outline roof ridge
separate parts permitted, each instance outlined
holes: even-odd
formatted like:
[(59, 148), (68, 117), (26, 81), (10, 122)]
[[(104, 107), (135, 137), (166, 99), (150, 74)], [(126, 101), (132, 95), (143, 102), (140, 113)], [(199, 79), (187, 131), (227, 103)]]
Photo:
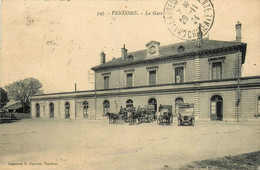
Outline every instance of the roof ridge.
[[(236, 41), (232, 41), (214, 40), (205, 39), (203, 45), (200, 47), (198, 47), (197, 42), (197, 40), (186, 41), (162, 46), (159, 47), (160, 53), (160, 55), (154, 58), (159, 58), (165, 56), (175, 56), (192, 53), (194, 52), (196, 53), (200, 51), (211, 51), (215, 49), (225, 49), (225, 48), (233, 46), (246, 45), (246, 43), (244, 43)], [(122, 57), (117, 58), (113, 60), (111, 60), (103, 64), (98, 65), (90, 68), (94, 70), (100, 68), (109, 66), (109, 67), (113, 66), (117, 66), (123, 64), (134, 62), (141, 60), (152, 59), (150, 58), (146, 58), (146, 53), (147, 49), (142, 49), (144, 50), (132, 51), (134, 52), (129, 52), (127, 56), (132, 55), (134, 59), (132, 60), (123, 60)], [(180, 51), (177, 48), (181, 46), (185, 47), (184, 48), (184, 49)]]

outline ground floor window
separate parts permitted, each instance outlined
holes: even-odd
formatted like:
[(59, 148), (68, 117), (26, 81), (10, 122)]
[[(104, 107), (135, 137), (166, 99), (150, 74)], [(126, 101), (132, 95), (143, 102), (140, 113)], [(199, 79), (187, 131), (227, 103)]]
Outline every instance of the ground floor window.
[(148, 105), (154, 105), (154, 108), (156, 112), (157, 110), (157, 100), (153, 98), (152, 98), (148, 100)]
[(133, 101), (130, 99), (126, 101), (126, 107), (133, 107)]
[(88, 118), (88, 109), (89, 105), (88, 107), (88, 103), (89, 102), (85, 101), (83, 103), (83, 116), (84, 118)]
[(40, 106), (38, 102), (36, 105), (36, 118), (39, 118), (40, 116)]
[(103, 103), (103, 115), (106, 116), (109, 111), (110, 105), (109, 101), (107, 100), (106, 99)]
[(51, 102), (49, 106), (50, 108), (50, 118), (54, 118), (54, 104), (52, 103)]
[(65, 107), (65, 118), (70, 118), (70, 103), (68, 102), (66, 102)]
[(154, 119), (156, 119), (156, 115), (155, 114), (157, 111), (157, 100), (154, 98), (152, 98), (148, 100), (148, 105), (153, 105), (154, 107), (155, 112), (154, 113)]
[(175, 113), (176, 115), (179, 114), (179, 105), (185, 102), (184, 101), (182, 98), (177, 98), (175, 101)]
[(219, 95), (213, 95), (215, 96), (211, 97), (210, 104), (210, 116), (211, 120), (223, 120), (223, 98)]

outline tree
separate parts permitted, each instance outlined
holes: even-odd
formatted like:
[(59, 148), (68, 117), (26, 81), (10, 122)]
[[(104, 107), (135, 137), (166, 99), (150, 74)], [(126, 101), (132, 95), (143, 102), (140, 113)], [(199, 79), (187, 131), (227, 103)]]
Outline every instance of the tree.
[(9, 98), (10, 99), (21, 102), (21, 103), (23, 107), (23, 112), (29, 112), (30, 104), (30, 103), (29, 99), (31, 95), (39, 94), (43, 94), (43, 91), (39, 89), (43, 86), (42, 85), (39, 80), (38, 80), (34, 78), (25, 78), (27, 79), (17, 81), (13, 83), (6, 86), (5, 87), (6, 90)]
[(9, 100), (8, 99), (7, 92), (2, 88), (0, 88), (1, 97), (1, 101), (0, 108), (4, 107), (7, 103)]

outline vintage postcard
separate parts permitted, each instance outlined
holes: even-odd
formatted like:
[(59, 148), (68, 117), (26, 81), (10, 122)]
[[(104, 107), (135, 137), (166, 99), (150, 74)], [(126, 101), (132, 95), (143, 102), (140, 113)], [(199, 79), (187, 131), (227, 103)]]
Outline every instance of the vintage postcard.
[(260, 161), (259, 127), (260, 123), (260, 40), (260, 0), (119, 0), (102, 0), (98, 1), (88, 0), (1, 0), (1, 45), (0, 72), (1, 94), (0, 121), (0, 169), (154, 169), (259, 169)]

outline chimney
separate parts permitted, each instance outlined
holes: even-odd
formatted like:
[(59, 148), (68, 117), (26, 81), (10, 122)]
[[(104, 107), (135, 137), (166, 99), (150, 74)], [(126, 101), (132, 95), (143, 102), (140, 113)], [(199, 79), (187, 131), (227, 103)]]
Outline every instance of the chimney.
[(121, 48), (121, 55), (122, 59), (127, 59), (127, 48), (126, 50), (125, 45), (124, 43), (123, 48)]
[(242, 24), (238, 21), (235, 27), (236, 27), (236, 41), (241, 42), (242, 41), (241, 30)]
[(102, 51), (100, 54), (100, 58), (101, 64), (104, 64), (106, 61), (106, 54)]
[(200, 48), (202, 45), (202, 40), (203, 34), (201, 30), (201, 24), (199, 24), (197, 36), (198, 36), (198, 47)]

